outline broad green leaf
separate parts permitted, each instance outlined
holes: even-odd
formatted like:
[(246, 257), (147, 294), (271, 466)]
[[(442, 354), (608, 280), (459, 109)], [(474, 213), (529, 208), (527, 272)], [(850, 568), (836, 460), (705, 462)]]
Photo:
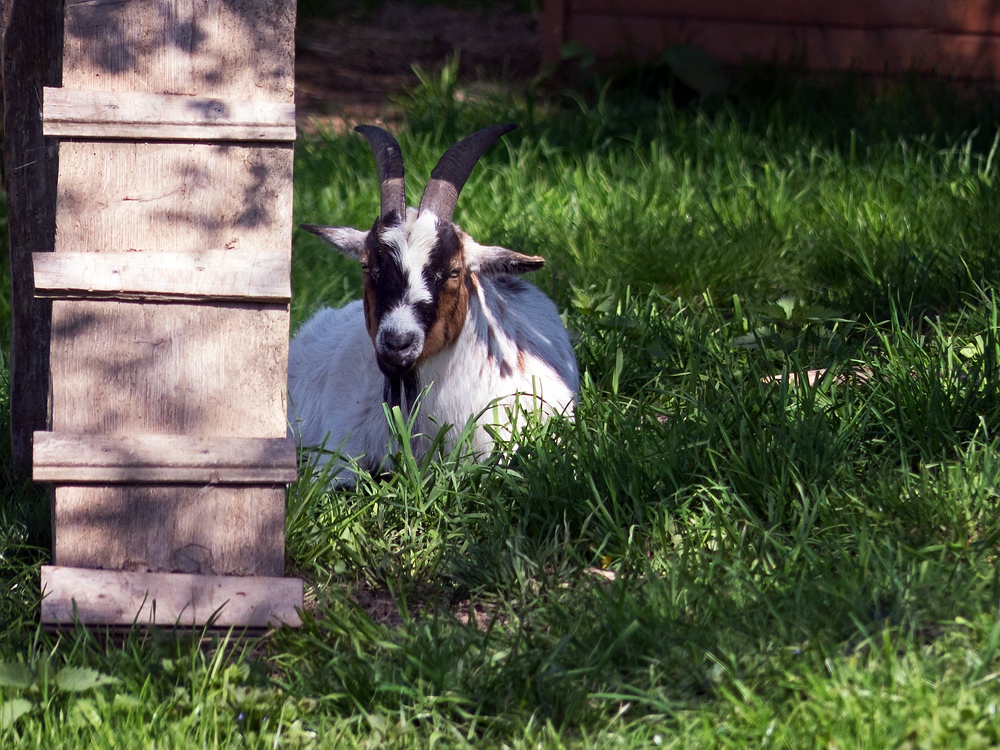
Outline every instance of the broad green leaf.
[(29, 688), (34, 680), (34, 675), (31, 669), (24, 664), (5, 662), (0, 662), (0, 687), (11, 687), (25, 689)]
[(25, 699), (17, 698), (4, 702), (0, 707), (0, 728), (6, 729), (13, 725), (16, 720), (31, 710), (33, 704)]
[(785, 295), (777, 300), (776, 305), (781, 308), (784, 312), (786, 319), (791, 320), (793, 317), (798, 304), (797, 299), (791, 296)]
[(84, 692), (105, 685), (118, 683), (116, 679), (89, 668), (75, 667), (65, 667), (58, 672), (55, 677), (55, 684), (62, 690), (72, 692)]

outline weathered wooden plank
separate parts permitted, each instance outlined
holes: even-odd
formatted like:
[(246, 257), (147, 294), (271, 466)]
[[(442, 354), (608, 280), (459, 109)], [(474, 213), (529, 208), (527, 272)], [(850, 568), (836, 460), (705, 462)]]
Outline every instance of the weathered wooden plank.
[(170, 434), (218, 437), (285, 437), (287, 429), (285, 392), (287, 376), (288, 306), (225, 304), (146, 304), (125, 302), (57, 300), (53, 302), (51, 365), (52, 381), (52, 431), (116, 435), (141, 434)]
[(99, 435), (36, 432), (34, 436), (34, 479), (39, 482), (92, 483), (286, 484), (294, 482), (297, 471), (296, 447), (293, 440), (286, 438), (235, 438), (164, 435), (130, 435), (122, 437)]
[(297, 627), (301, 622), (297, 609), (302, 608), (303, 588), (301, 580), (283, 578), (210, 576), (175, 574), (158, 574), (43, 566), (41, 573), (42, 592), (41, 621), (47, 624), (72, 624), (75, 618), (89, 624), (125, 625), (140, 624), (199, 626), (212, 622), (216, 625), (256, 627), (288, 625)]
[(3, 151), (10, 252), (12, 318), (10, 359), (12, 465), (27, 476), (31, 466), (31, 432), (45, 428), (48, 419), (47, 398), (50, 303), (34, 299), (31, 275), (31, 252), (54, 247), (58, 154), (55, 140), (43, 136), (39, 105), (42, 87), (60, 85), (63, 26), (63, 0), (5, 0), (5, 24), (2, 49)]
[(122, 253), (87, 252), (36, 253), (33, 257), (36, 295), (44, 298), (170, 300), (238, 300), (286, 304), (290, 299), (290, 263), (286, 252), (235, 252), (228, 250), (209, 250), (202, 252), (144, 252)]
[(193, 96), (80, 90), (48, 87), (44, 91), (43, 124), (45, 135), (105, 139), (223, 140), (238, 141), (295, 141), (295, 105), (290, 102), (245, 101)]
[(142, 0), (123, 2), (95, 2), (91, 0), (67, 0), (63, 85), (68, 88), (196, 95), (224, 98), (293, 102), (295, 2), (268, 0), (229, 0), (225, 2)]
[(272, 486), (192, 485), (142, 485), (56, 485), (54, 492), (54, 564), (67, 566), (135, 571), (196, 573), (207, 575), (248, 575), (281, 576), (284, 569), (285, 488)]
[(603, 57), (624, 54), (630, 58), (649, 61), (657, 58), (666, 44), (691, 44), (702, 47), (724, 64), (739, 65), (751, 60), (782, 63), (794, 60), (810, 70), (851, 70), (873, 74), (916, 72), (986, 79), (1000, 78), (1000, 37), (946, 34), (914, 29), (887, 29), (879, 30), (721, 22), (638, 19), (576, 14), (567, 19), (566, 39), (576, 39)]
[(172, 143), (148, 143), (63, 141), (60, 145), (58, 192), (59, 209), (55, 245), (56, 252), (95, 248), (105, 251), (163, 250), (168, 251), (222, 248), (235, 251), (283, 249), (290, 257), (292, 229), (292, 145), (257, 146)]

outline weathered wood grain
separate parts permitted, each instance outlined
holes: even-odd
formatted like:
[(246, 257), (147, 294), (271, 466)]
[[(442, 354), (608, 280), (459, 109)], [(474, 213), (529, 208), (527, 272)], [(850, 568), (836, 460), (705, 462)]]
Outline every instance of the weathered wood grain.
[(82, 299), (110, 298), (124, 300), (239, 300), (251, 302), (286, 303), (290, 300), (290, 263), (286, 252), (235, 252), (227, 250), (208, 250), (203, 252), (136, 252), (132, 253), (84, 252), (37, 253), (33, 255), (36, 295), (43, 298)]
[(87, 0), (66, 0), (63, 87), (79, 89), (179, 94), (250, 100), (293, 101), (295, 3), (286, 1), (266, 0), (228, 0), (222, 2), (199, 0), (118, 0), (110, 2)]
[(285, 488), (272, 486), (184, 485), (103, 485), (56, 485), (53, 517), (55, 521), (54, 564), (77, 567), (113, 569), (142, 572), (179, 572), (218, 575), (252, 575), (281, 576), (284, 568), (284, 520)]
[(293, 483), (297, 472), (296, 446), (293, 440), (286, 438), (205, 438), (170, 435), (130, 435), (122, 438), (99, 435), (36, 432), (34, 439), (34, 480), (42, 482), (98, 483), (280, 484)]
[(56, 252), (96, 249), (115, 252), (142, 250), (186, 251), (220, 248), (236, 251), (283, 250), (290, 258), (292, 225), (292, 145), (259, 146), (171, 143), (91, 142), (64, 141), (60, 144), (58, 192), (59, 212), (55, 244)]
[(213, 622), (218, 626), (237, 626), (258, 627), (302, 624), (296, 607), (302, 607), (302, 582), (296, 579), (255, 577), (250, 578), (172, 574), (149, 574), (43, 566), (41, 576), (43, 594), (41, 620), (48, 624), (72, 624), (75, 617), (84, 622), (97, 622), (114, 625), (144, 624), (198, 626)]
[(3, 157), (10, 249), (12, 323), (10, 358), (12, 467), (27, 476), (31, 463), (31, 439), (33, 431), (46, 428), (47, 421), (49, 328), (49, 302), (34, 299), (31, 272), (31, 252), (51, 249), (54, 245), (58, 156), (56, 140), (43, 136), (39, 105), (43, 87), (60, 85), (63, 18), (63, 0), (5, 0), (2, 66), (2, 83), (4, 130)]
[(294, 103), (282, 102), (226, 100), (209, 97), (46, 88), (44, 92), (43, 123), (45, 135), (53, 136), (113, 139), (125, 138), (179, 140), (294, 141), (296, 136)]
[(131, 434), (170, 434), (215, 437), (285, 437), (287, 427), (285, 399), (287, 365), (288, 307), (227, 304), (144, 304), (127, 302), (58, 300), (53, 302), (51, 367), (52, 377), (52, 431), (124, 436)]

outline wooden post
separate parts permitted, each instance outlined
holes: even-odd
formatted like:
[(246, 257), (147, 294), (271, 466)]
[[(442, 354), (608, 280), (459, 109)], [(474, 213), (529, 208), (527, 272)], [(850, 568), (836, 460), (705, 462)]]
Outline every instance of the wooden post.
[(46, 379), (51, 381), (51, 430), (34, 433), (34, 478), (54, 485), (54, 566), (42, 567), (42, 622), (65, 623), (75, 614), (88, 623), (124, 625), (137, 622), (246, 625), (295, 624), (302, 599), (302, 582), (283, 578), (285, 486), (296, 476), (295, 446), (288, 438), (285, 411), (289, 317), (292, 187), (294, 1), (290, 0), (65, 2), (61, 87), (45, 87), (40, 100), (44, 135), (59, 142), (54, 241), (28, 255), (37, 300), (51, 300), (51, 331)]
[(2, 63), (4, 110), (4, 172), (9, 222), (12, 314), (10, 381), (11, 392), (18, 396), (11, 399), (12, 462), (15, 470), (26, 475), (30, 469), (32, 432), (45, 429), (48, 422), (48, 372), (50, 302), (33, 296), (31, 253), (54, 249), (58, 156), (56, 139), (42, 135), (41, 106), (43, 87), (60, 85), (62, 62), (63, 0), (4, 0), (3, 9), (4, 26)]

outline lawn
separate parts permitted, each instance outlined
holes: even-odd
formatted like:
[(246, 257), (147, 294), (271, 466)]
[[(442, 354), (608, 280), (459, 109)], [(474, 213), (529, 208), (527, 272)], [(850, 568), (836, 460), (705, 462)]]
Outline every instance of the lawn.
[[(508, 120), (521, 126), (485, 156), (462, 193), (455, 219), (479, 240), (544, 255), (549, 266), (531, 278), (563, 309), (583, 373), (577, 420), (533, 424), (482, 463), (464, 461), (461, 449), (422, 463), (403, 453), (395, 476), (331, 493), (307, 471), (289, 491), (287, 525), (288, 572), (308, 581), (304, 627), (256, 637), (140, 629), (112, 638), (92, 628), (50, 634), (38, 628), (38, 571), (51, 545), (44, 494), (15, 480), (5, 459), (0, 514), (0, 742), (18, 747), (750, 747), (988, 747), (1000, 744), (1000, 570), (998, 566), (1000, 449), (1000, 255), (1000, 99), (927, 81), (806, 83), (790, 72), (744, 71), (725, 98), (688, 102), (670, 87), (652, 91), (635, 78), (558, 90), (470, 95), (446, 67), (408, 94), (398, 132), (414, 197), (445, 146), (480, 126)], [(296, 155), (296, 220), (368, 227), (377, 213), (378, 193), (370, 149), (355, 133), (301, 138)], [(294, 237), (293, 329), (319, 307), (359, 296), (360, 270), (304, 232)], [(375, 618), (355, 600), (375, 596), (392, 603), (393, 617)]]

